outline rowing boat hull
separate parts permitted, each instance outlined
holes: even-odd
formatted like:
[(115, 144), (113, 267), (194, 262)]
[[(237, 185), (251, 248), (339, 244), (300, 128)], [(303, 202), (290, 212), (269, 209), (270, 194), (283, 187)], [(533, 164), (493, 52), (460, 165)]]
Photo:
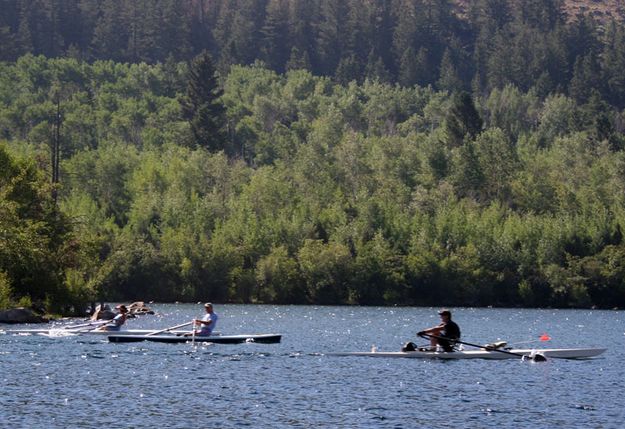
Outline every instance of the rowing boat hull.
[[(216, 335), (207, 337), (195, 336), (194, 342), (206, 342), (220, 344), (233, 344), (250, 342), (268, 344), (279, 343), (281, 340), (281, 334), (245, 334), (243, 335)], [(193, 341), (193, 338), (189, 336), (163, 335), (155, 335), (151, 336), (145, 335), (118, 335), (117, 334), (107, 336), (110, 342), (122, 343), (146, 341), (166, 343), (185, 343)]]
[(599, 355), (607, 350), (604, 348), (572, 348), (570, 349), (517, 349), (505, 350), (507, 353), (495, 351), (479, 350), (474, 350), (450, 352), (428, 352), (422, 351), (400, 352), (348, 352), (330, 353), (327, 355), (336, 356), (358, 356), (384, 358), (406, 358), (429, 359), (445, 359), (449, 360), (458, 359), (491, 359), (495, 360), (508, 359), (519, 359), (522, 355), (529, 358), (535, 354), (540, 354), (548, 358), (573, 359), (582, 359), (591, 358)]
[[(41, 335), (53, 337), (61, 336), (80, 335), (113, 335), (111, 334), (120, 335), (145, 335), (155, 331), (154, 330), (144, 329), (135, 329), (115, 331), (111, 331), (97, 330), (94, 326), (93, 328), (73, 329), (22, 329), (10, 330), (4, 331), (8, 334), (21, 335)], [(183, 334), (190, 331), (170, 331), (174, 334)]]

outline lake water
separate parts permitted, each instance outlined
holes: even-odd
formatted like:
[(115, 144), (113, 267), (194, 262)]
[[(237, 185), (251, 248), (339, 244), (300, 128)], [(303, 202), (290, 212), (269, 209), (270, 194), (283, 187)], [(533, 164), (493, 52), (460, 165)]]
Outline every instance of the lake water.
[[(77, 336), (54, 338), (0, 334), (0, 428), (81, 428), (104, 427), (222, 428), (234, 427), (400, 428), (429, 427), (486, 428), (625, 428), (624, 311), (484, 309), (454, 308), (454, 319), (461, 326), (465, 342), (482, 343), (503, 339), (510, 343), (534, 340), (546, 332), (553, 340), (526, 344), (553, 347), (609, 347), (599, 358), (578, 361), (550, 359), (542, 364), (513, 359), (500, 361), (478, 360), (443, 361), (324, 356), (324, 352), (370, 350), (373, 344), (381, 351), (397, 351), (406, 340), (418, 342), (414, 332), (439, 322), (435, 308), (409, 308), (215, 305), (220, 318), (218, 331), (225, 333), (282, 333), (281, 344), (206, 345), (143, 343), (108, 343), (105, 337)], [(203, 306), (184, 304), (154, 304), (157, 314), (129, 320), (127, 328), (156, 329), (180, 324), (203, 314)], [(3, 330), (27, 327), (0, 325)]]

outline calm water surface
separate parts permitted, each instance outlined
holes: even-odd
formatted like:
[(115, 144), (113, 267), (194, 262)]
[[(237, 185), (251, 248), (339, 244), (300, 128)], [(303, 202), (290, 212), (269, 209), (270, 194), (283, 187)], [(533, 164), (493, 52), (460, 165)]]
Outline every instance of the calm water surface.
[[(100, 336), (78, 336), (54, 338), (0, 334), (0, 428), (45, 428), (140, 427), (182, 428), (271, 427), (412, 428), (416, 427), (503, 428), (625, 428), (625, 367), (624, 362), (625, 324), (623, 311), (485, 309), (455, 309), (454, 318), (461, 326), (464, 340), (479, 344), (505, 338), (509, 343), (534, 340), (546, 331), (552, 338), (549, 347), (608, 347), (608, 351), (599, 358), (581, 361), (553, 360), (541, 364), (513, 360), (425, 361), (417, 359), (382, 359), (323, 356), (324, 352), (369, 350), (374, 343), (379, 350), (397, 351), (406, 340), (416, 340), (415, 332), (439, 322), (434, 308), (410, 308), (219, 305), (215, 308), (220, 317), (219, 331), (223, 333), (283, 333), (282, 344), (205, 345), (142, 343), (112, 344)], [(158, 314), (128, 321), (128, 328), (158, 329), (183, 323), (204, 312), (200, 305), (152, 305)], [(25, 328), (0, 324), (0, 329)]]

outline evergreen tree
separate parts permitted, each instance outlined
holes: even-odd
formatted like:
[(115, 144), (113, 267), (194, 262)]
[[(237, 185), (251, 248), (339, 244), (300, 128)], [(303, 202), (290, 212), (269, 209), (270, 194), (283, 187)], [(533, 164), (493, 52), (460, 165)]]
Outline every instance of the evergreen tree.
[(20, 12), (18, 6), (18, 2), (14, 0), (0, 0), (0, 9), (2, 12), (0, 15), (0, 28), (3, 32), (5, 31), (9, 34), (13, 35), (19, 24)]
[(339, 83), (343, 85), (348, 85), (351, 81), (361, 82), (362, 70), (362, 66), (358, 60), (354, 54), (345, 58), (341, 59), (335, 73), (335, 80)]
[(454, 28), (459, 28), (459, 24), (454, 15), (454, 7), (451, 0), (420, 0), (422, 10), (418, 19), (416, 32), (417, 36), (417, 46), (423, 46), (427, 48), (430, 53), (437, 53), (435, 64), (440, 63), (445, 46), (445, 41), (450, 39), (450, 36)]
[(575, 20), (567, 27), (566, 42), (568, 54), (568, 63), (573, 65), (577, 58), (581, 56), (591, 55), (598, 56), (601, 50), (601, 43), (598, 37), (598, 33), (597, 22), (588, 14), (582, 14), (577, 16)]
[(488, 84), (489, 64), (489, 54), (494, 33), (490, 30), (489, 26), (484, 26), (479, 29), (479, 33), (475, 43), (472, 55), (472, 62), (474, 73), (472, 84), (474, 93), (479, 94), (485, 92)]
[(415, 33), (417, 30), (417, 3), (411, 0), (398, 0), (394, 9), (396, 23), (394, 30), (392, 44), (392, 50), (396, 58), (399, 59), (400, 65), (403, 64), (406, 68), (406, 62), (410, 59), (405, 56), (409, 49), (416, 51), (415, 42)]
[(373, 50), (369, 56), (367, 64), (365, 68), (365, 74), (366, 78), (377, 81), (382, 82), (391, 82), (391, 76), (389, 72), (386, 68), (384, 63), (381, 57), (375, 55)]
[(566, 19), (564, 9), (564, 0), (525, 0), (521, 2), (514, 2), (516, 9), (516, 17), (518, 25), (527, 25), (545, 33), (564, 23)]
[(287, 44), (289, 43), (288, 10), (288, 5), (286, 0), (270, 0), (267, 9), (265, 23), (261, 30), (262, 40), (262, 45), (261, 50), (264, 61), (268, 64), (270, 68), (280, 73), (284, 72), (286, 63), (289, 57), (289, 50)]
[(581, 120), (586, 123), (583, 125), (590, 131), (593, 138), (597, 141), (601, 141), (606, 140), (610, 142), (612, 149), (616, 150), (620, 149), (620, 141), (612, 139), (615, 129), (611, 119), (611, 113), (609, 105), (602, 99), (600, 93), (594, 89), (588, 98), (588, 102), (580, 108), (581, 116)]
[(400, 60), (399, 70), (398, 81), (400, 85), (408, 87), (417, 84), (419, 75), (418, 65), (416, 60), (416, 53), (412, 47), (408, 47), (404, 52)]
[(81, 14), (78, 0), (62, 0), (57, 4), (59, 17), (57, 30), (62, 43), (62, 47), (65, 52), (73, 45), (75, 50), (80, 47), (84, 48), (88, 45), (83, 42), (82, 35), (84, 31), (85, 20)]
[(393, 30), (395, 23), (392, 12), (392, 2), (388, 0), (378, 0), (376, 4), (375, 13), (372, 17), (373, 21), (374, 37), (374, 44), (373, 48), (381, 58), (385, 67), (393, 77), (397, 75), (397, 61), (394, 60), (393, 51), (389, 48), (393, 42)]
[(317, 31), (317, 44), (318, 62), (322, 73), (329, 75), (333, 75), (339, 64), (343, 60), (345, 60), (344, 53), (346, 49), (346, 35), (344, 31), (344, 24), (347, 20), (348, 13), (347, 2), (337, 2), (333, 0), (321, 0), (319, 21)]
[(156, 38), (159, 31), (160, 25), (157, 18), (155, 7), (152, 7), (152, 2), (144, 0), (135, 0), (127, 3), (124, 12), (124, 21), (128, 23), (128, 42), (126, 50), (126, 57), (133, 62), (137, 62), (142, 61), (149, 62), (153, 61), (154, 52), (156, 51)]
[(230, 70), (230, 67), (235, 64), (240, 64), (239, 59), (238, 61), (239, 56), (235, 41), (231, 40), (221, 51), (219, 61), (217, 66), (217, 70), (219, 74), (223, 76), (227, 76)]
[[(547, 36), (547, 40), (545, 53), (538, 52), (534, 54), (533, 64), (535, 64), (534, 70), (542, 70), (547, 72), (552, 85), (549, 89), (550, 93), (554, 90), (561, 91), (565, 88), (572, 75), (571, 69), (573, 62), (569, 62), (567, 43), (567, 35), (564, 26), (559, 26)], [(537, 72), (533, 76), (538, 76), (541, 74)]]
[(538, 76), (545, 71), (545, 64), (542, 63), (547, 55), (547, 51), (546, 40), (542, 37), (538, 36), (535, 31), (528, 27), (522, 27), (508, 42), (507, 51), (503, 53), (504, 57), (502, 60), (507, 62), (509, 66), (505, 77), (508, 81), (513, 83), (523, 91), (528, 91)]
[(157, 33), (158, 39), (158, 55), (155, 59), (163, 62), (168, 55), (172, 55), (178, 60), (183, 60), (189, 57), (192, 51), (190, 40), (191, 34), (190, 20), (189, 18), (190, 14), (187, 10), (190, 4), (174, 0), (162, 0), (162, 22), (160, 31)]
[(486, 73), (488, 89), (491, 90), (495, 88), (502, 88), (508, 83), (510, 83), (510, 76), (512, 76), (512, 65), (510, 59), (510, 47), (509, 42), (502, 32), (498, 32), (493, 38), (492, 47), (489, 51), (487, 63), (487, 69)]
[(372, 12), (373, 2), (364, 4), (356, 0), (346, 0), (348, 18), (345, 24), (341, 30), (345, 41), (341, 54), (342, 58), (349, 56), (353, 56), (362, 64), (368, 63), (368, 56), (370, 52), (373, 41), (373, 29), (369, 21)]
[(0, 61), (12, 61), (18, 58), (18, 51), (14, 36), (8, 27), (2, 26), (0, 29), (0, 46), (2, 46), (2, 50), (0, 50)]
[(569, 95), (579, 104), (585, 104), (589, 99), (593, 91), (599, 90), (599, 67), (591, 53), (582, 57), (577, 57), (574, 65), (573, 76), (569, 84)]
[(37, 54), (47, 54), (51, 56), (56, 55), (52, 48), (57, 46), (54, 42), (55, 35), (54, 35), (52, 19), (56, 20), (55, 13), (51, 8), (49, 3), (42, 0), (28, 0), (30, 1), (21, 0), (22, 17), (25, 21), (25, 25), (29, 26), (29, 32), (32, 44), (32, 53)]
[(621, 108), (625, 106), (625, 76), (622, 71), (625, 70), (625, 32), (622, 26), (618, 25), (613, 21), (607, 30), (606, 41), (602, 55), (602, 80), (606, 86), (606, 99), (613, 104)]
[(286, 67), (287, 70), (294, 70), (301, 69), (310, 70), (311, 66), (310, 59), (307, 52), (301, 53), (297, 47), (293, 46), (291, 50), (291, 54), (287, 62)]
[(221, 150), (226, 150), (225, 109), (220, 99), (223, 92), (218, 83), (216, 72), (209, 53), (205, 51), (195, 57), (190, 66), (186, 97), (181, 100), (182, 115), (189, 123), (197, 145), (207, 148), (210, 152), (217, 152)]
[(398, 80), (400, 84), (406, 86), (419, 85), (424, 87), (432, 83), (433, 77), (432, 68), (429, 62), (429, 56), (426, 48), (421, 47), (415, 55), (413, 48), (408, 48), (404, 54), (402, 55), (399, 67)]
[(177, 94), (182, 94), (185, 90), (184, 80), (181, 76), (181, 71), (179, 67), (180, 63), (177, 62), (171, 54), (162, 65), (163, 81), (163, 95), (168, 97), (175, 98)]
[(473, 139), (482, 131), (483, 121), (479, 114), (471, 97), (468, 93), (463, 91), (455, 94), (452, 101), (452, 105), (448, 113), (446, 120), (446, 129), (451, 145), (458, 145), (462, 143), (465, 138)]
[(29, 8), (29, 3), (22, 1), (21, 3), (22, 5), (19, 9), (19, 25), (16, 40), (18, 49), (20, 53), (33, 53), (34, 50), (33, 37), (31, 33), (31, 26), (29, 20), (30, 11)]
[[(228, 60), (229, 64), (249, 64), (253, 63), (255, 59), (259, 59), (259, 42), (262, 38), (260, 32), (265, 16), (267, 2), (264, 0), (234, 0), (224, 2), (220, 9), (214, 31), (214, 35), (217, 45), (221, 47), (221, 51), (229, 49), (228, 57), (236, 53), (236, 57), (230, 57)], [(223, 62), (220, 59), (220, 70)]]
[(462, 90), (463, 84), (459, 76), (449, 48), (447, 48), (443, 56), (440, 67), (439, 78), (437, 85), (439, 89), (448, 91), (451, 93)]
[(421, 86), (426, 86), (434, 83), (435, 77), (431, 64), (430, 57), (428, 50), (424, 46), (417, 51), (416, 64), (417, 84)]
[[(293, 64), (292, 60), (296, 60), (300, 68), (307, 63), (306, 68), (312, 70), (314, 66), (311, 54), (315, 48), (315, 35), (311, 24), (316, 21), (318, 2), (311, 2), (308, 0), (293, 0), (289, 2), (290, 7), (289, 12), (289, 22), (288, 24), (290, 37), (291, 51), (289, 61), (290, 66), (287, 64), (287, 69), (293, 68)], [(293, 48), (297, 48), (295, 52)]]
[(117, 61), (122, 61), (126, 59), (126, 49), (128, 45), (129, 33), (128, 25), (122, 17), (123, 16), (119, 2), (112, 0), (104, 0), (100, 6), (101, 10), (101, 14), (95, 26), (91, 45), (95, 56), (100, 59), (111, 59)]
[[(80, 50), (82, 58), (89, 58), (93, 59), (93, 51), (92, 46), (94, 31), (100, 15), (99, 6), (95, 6), (92, 0), (78, 0), (78, 6), (80, 17), (81, 25), (77, 27), (81, 32), (78, 34), (79, 40), (78, 46)], [(71, 25), (75, 25), (75, 23), (68, 23)]]
[(29, 52), (36, 54), (44, 54), (52, 57), (57, 54), (56, 50), (57, 44), (55, 43), (54, 24), (57, 21), (56, 12), (51, 6), (49, 1), (39, 0), (19, 0), (20, 16), (20, 34), (19, 39), (26, 48), (30, 42), (31, 46)]
[(468, 3), (468, 16), (470, 24), (476, 29), (482, 29), (486, 28), (490, 31), (495, 31), (503, 28), (512, 21), (512, 13), (510, 0), (475, 0)]
[[(218, 7), (214, 8), (216, 13), (214, 27), (211, 32), (217, 46), (221, 47), (222, 50), (227, 49), (232, 40), (232, 33), (231, 28), (237, 7), (237, 3), (234, 1), (218, 2)], [(202, 29), (208, 26), (208, 18), (202, 13), (196, 23), (194, 34), (202, 34)]]
[(198, 0), (187, 7), (190, 15), (191, 16), (187, 16), (189, 28), (189, 41), (191, 50), (191, 54), (207, 50), (214, 53), (217, 52), (216, 46), (217, 46), (212, 29), (215, 31), (220, 9), (224, 7), (220, 4), (213, 8), (207, 6), (209, 0)]

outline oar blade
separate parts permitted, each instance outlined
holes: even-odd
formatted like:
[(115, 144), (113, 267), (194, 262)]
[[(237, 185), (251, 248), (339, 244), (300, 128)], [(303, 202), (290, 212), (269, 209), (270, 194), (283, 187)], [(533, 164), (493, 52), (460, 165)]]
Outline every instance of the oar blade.
[(550, 341), (551, 339), (551, 338), (547, 333), (543, 333), (539, 338), (540, 341)]

